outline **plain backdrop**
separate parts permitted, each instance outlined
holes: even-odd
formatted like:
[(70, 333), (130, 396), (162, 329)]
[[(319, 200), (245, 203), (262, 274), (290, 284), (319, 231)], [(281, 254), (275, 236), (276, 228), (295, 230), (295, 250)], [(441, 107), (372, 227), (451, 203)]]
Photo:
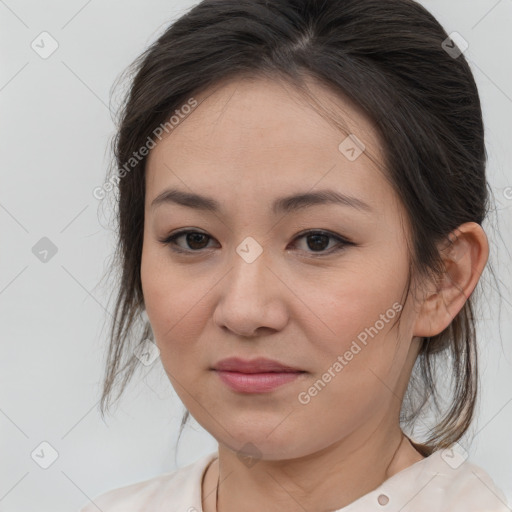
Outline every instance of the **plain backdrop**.
[[(184, 409), (157, 360), (134, 379), (114, 414), (102, 421), (98, 408), (106, 342), (107, 290), (98, 285), (112, 253), (114, 237), (91, 191), (104, 182), (114, 124), (109, 108), (111, 86), (122, 71), (177, 17), (194, 4), (188, 1), (80, 0), (0, 0), (0, 136), (1, 160), (0, 221), (2, 227), (0, 293), (2, 344), (0, 363), (0, 512), (75, 512), (91, 498), (111, 488), (139, 481), (190, 463), (216, 448), (216, 441), (191, 419), (175, 452), (178, 428)], [(477, 80), (484, 109), (489, 165), (488, 170), (497, 208), (493, 218), (498, 219), (502, 240), (489, 231), (495, 268), (502, 285), (503, 301), (499, 305), (497, 295), (490, 292), (479, 327), (482, 392), (478, 416), (473, 428), (474, 442), (467, 447), (471, 461), (484, 468), (512, 501), (512, 343), (510, 282), (510, 257), (504, 248), (512, 246), (512, 159), (512, 35), (512, 0), (423, 0), (423, 4), (438, 18), (449, 34), (455, 30), (470, 44), (465, 53)], [(496, 286), (487, 273), (488, 286)]]

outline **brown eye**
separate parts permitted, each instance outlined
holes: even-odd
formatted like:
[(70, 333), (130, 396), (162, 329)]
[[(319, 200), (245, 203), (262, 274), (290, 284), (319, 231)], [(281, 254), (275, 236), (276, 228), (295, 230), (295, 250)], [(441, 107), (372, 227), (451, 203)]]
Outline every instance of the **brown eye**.
[(184, 235), (187, 244), (189, 248), (194, 249), (201, 249), (205, 248), (205, 243), (207, 244), (208, 240), (208, 236), (204, 234), (196, 232), (191, 232)]
[[(185, 231), (181, 231), (159, 241), (165, 245), (173, 245), (172, 250), (179, 252), (198, 252), (206, 248), (208, 243), (213, 238), (201, 232), (190, 230)], [(184, 244), (182, 243), (178, 244), (177, 241), (181, 239), (185, 240)]]
[[(300, 240), (302, 239), (306, 240), (306, 247), (301, 249), (306, 252), (314, 253), (318, 253), (318, 256), (326, 255), (344, 249), (346, 246), (354, 244), (340, 236), (332, 233), (321, 231), (309, 231), (297, 237), (296, 240)], [(329, 247), (331, 241), (336, 242)]]
[(309, 248), (314, 251), (320, 251), (325, 250), (329, 243), (329, 236), (325, 235), (313, 234), (315, 235), (308, 235), (307, 238), (308, 242), (307, 243)]
[[(295, 240), (306, 240), (306, 247), (301, 249), (302, 251), (318, 257), (330, 254), (345, 249), (347, 246), (355, 244), (340, 236), (329, 232), (321, 231), (308, 231), (296, 237)], [(173, 251), (181, 253), (199, 253), (205, 249), (208, 249), (208, 242), (214, 238), (204, 233), (192, 230), (183, 230), (173, 234), (159, 241), (165, 245), (171, 245)], [(179, 239), (184, 239), (184, 242), (178, 243)]]

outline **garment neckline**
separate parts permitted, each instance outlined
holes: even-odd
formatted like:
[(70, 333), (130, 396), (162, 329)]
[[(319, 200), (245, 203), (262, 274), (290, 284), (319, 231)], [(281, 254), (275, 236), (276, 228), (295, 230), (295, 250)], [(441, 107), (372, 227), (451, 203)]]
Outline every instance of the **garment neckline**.
[[(331, 512), (348, 512), (352, 506), (356, 506), (364, 501), (374, 497), (375, 495), (387, 490), (388, 487), (393, 487), (396, 481), (403, 479), (404, 475), (412, 475), (417, 473), (417, 471), (423, 472), (439, 455), (440, 451), (433, 450), (430, 454), (425, 456), (424, 453), (427, 453), (428, 448), (424, 445), (416, 443), (406, 436), (414, 447), (424, 458), (404, 468), (385, 480), (374, 489), (361, 496), (354, 501), (342, 508)], [(218, 448), (217, 451), (211, 453), (205, 457), (206, 463), (201, 474), (199, 484), (199, 492), (201, 507), (200, 512), (203, 512), (202, 501), (204, 497), (203, 494), (203, 482), (207, 472), (211, 465), (219, 459)]]

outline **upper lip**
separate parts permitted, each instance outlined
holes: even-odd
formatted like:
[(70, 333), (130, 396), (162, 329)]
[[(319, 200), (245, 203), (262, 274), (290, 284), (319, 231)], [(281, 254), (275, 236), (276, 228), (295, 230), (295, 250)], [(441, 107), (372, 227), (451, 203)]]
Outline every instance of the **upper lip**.
[(220, 361), (214, 365), (213, 370), (230, 371), (244, 373), (254, 373), (277, 372), (302, 372), (303, 370), (281, 363), (277, 361), (265, 358), (258, 358), (250, 360), (246, 360), (235, 357), (227, 358)]

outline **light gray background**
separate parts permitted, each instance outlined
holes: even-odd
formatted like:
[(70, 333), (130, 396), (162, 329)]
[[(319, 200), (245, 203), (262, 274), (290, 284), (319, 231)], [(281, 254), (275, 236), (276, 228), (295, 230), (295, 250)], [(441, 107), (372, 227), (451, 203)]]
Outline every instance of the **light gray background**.
[[(107, 336), (104, 327), (108, 290), (98, 285), (113, 249), (113, 236), (91, 190), (104, 182), (114, 125), (108, 108), (111, 85), (125, 67), (165, 29), (169, 22), (194, 4), (186, 1), (75, 0), (71, 1), (0, 0), (0, 43), (2, 51), (0, 74), (0, 136), (2, 185), (0, 189), (0, 219), (2, 230), (0, 305), (2, 309), (2, 356), (0, 363), (0, 512), (60, 512), (77, 510), (91, 498), (111, 488), (146, 479), (192, 462), (216, 448), (216, 441), (192, 420), (185, 431), (177, 455), (174, 449), (183, 409), (157, 360), (134, 380), (115, 415), (103, 422), (97, 411)], [(490, 180), (496, 197), (503, 243), (490, 234), (497, 273), (505, 287), (500, 324), (496, 296), (491, 297), (480, 326), (482, 386), (480, 412), (472, 433), (478, 433), (468, 450), (471, 460), (485, 469), (512, 501), (512, 343), (509, 260), (503, 246), (512, 247), (512, 170), (512, 59), (512, 0), (422, 1), (450, 33), (457, 30), (470, 44), (466, 52), (480, 89), (486, 122)], [(30, 45), (44, 30), (50, 33), (60, 46), (45, 60)], [(46, 440), (58, 453), (58, 459), (47, 469), (42, 469), (30, 456)], [(31, 249), (44, 236), (57, 246), (57, 253), (45, 263), (36, 258)]]

